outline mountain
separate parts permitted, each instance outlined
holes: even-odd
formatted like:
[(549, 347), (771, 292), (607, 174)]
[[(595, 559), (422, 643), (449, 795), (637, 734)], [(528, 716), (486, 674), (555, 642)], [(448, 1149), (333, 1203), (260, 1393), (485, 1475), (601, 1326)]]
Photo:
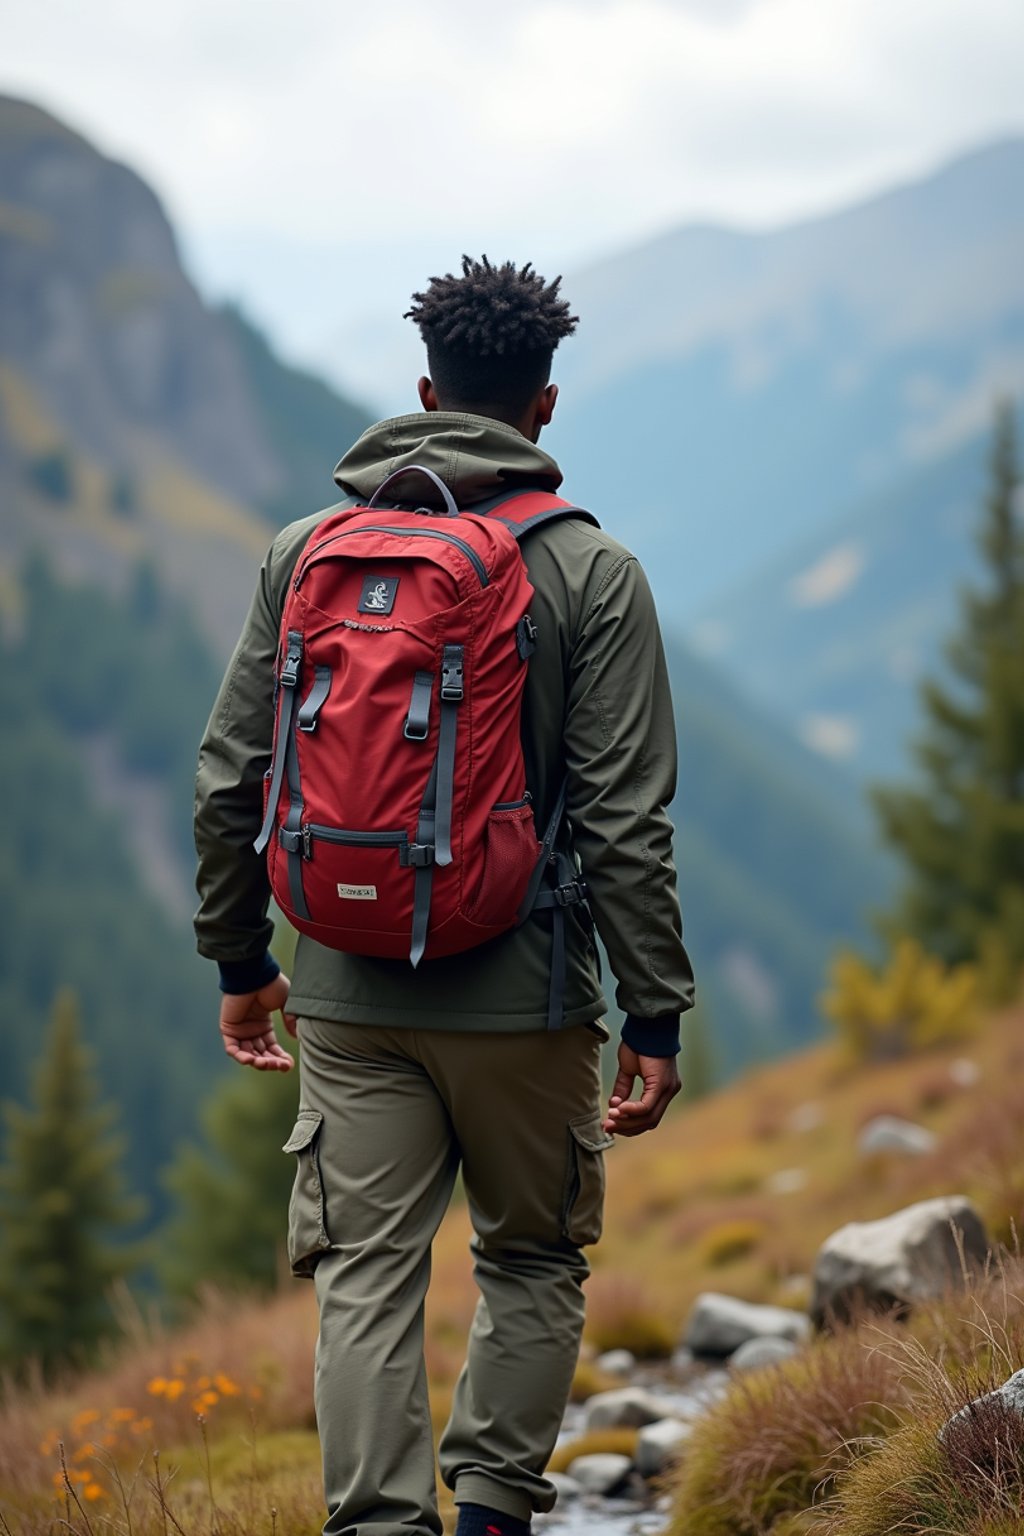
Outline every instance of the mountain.
[[(131, 1142), (133, 1175), (160, 1207), (159, 1169), (195, 1124), (197, 1106), (224, 1059), (213, 1030), (215, 994), (210, 968), (195, 959), (189, 925), (191, 870), (188, 827), (195, 750), (216, 684), (248, 604), (260, 556), (280, 519), (330, 501), (332, 465), (366, 417), (314, 377), (284, 366), (243, 315), (204, 306), (178, 263), (174, 236), (155, 196), (130, 170), (110, 162), (45, 112), (0, 100), (0, 657), (5, 677), (5, 781), (11, 813), (0, 828), (4, 1032), (0, 1065), (6, 1092), (20, 1097), (54, 991), (68, 983), (80, 993), (86, 1035), (99, 1050), (102, 1080), (120, 1103)], [(886, 873), (870, 845), (852, 781), (808, 753), (685, 645), (671, 645), (683, 757), (677, 819), (687, 934), (722, 1071), (817, 1031), (814, 998), (830, 944), (859, 932), (865, 907), (880, 894)]]
[[(942, 646), (954, 620), (954, 596), (960, 588), (982, 578), (974, 538), (986, 489), (988, 444), (980, 438), (943, 455), (814, 532), (704, 612), (688, 632), (691, 642), (743, 681), (745, 689), (779, 717), (788, 720), (794, 733), (812, 749), (843, 763), (858, 779), (898, 776), (906, 771), (906, 746), (917, 720), (916, 689), (919, 678), (944, 668)], [(1017, 416), (1024, 441), (1024, 409)]]
[(582, 319), (577, 336), (558, 353), (556, 375), (564, 389), (549, 441), (568, 472), (572, 495), (585, 503), (622, 508), (629, 539), (651, 568), (662, 609), (682, 626), (736, 589), (781, 551), (978, 437), (988, 423), (994, 393), (1024, 387), (1024, 139), (1010, 139), (965, 156), (916, 184), (893, 190), (840, 213), (764, 233), (688, 226), (566, 278), (565, 290)]
[[(155, 194), (133, 171), (104, 157), (65, 125), (29, 103), (0, 96), (0, 492), (8, 509), (0, 527), (0, 556), (12, 562), (40, 538), (49, 542), (62, 569), (85, 575), (112, 569), (122, 582), (138, 553), (151, 553), (173, 588), (188, 591), (217, 647), (231, 645), (238, 614), (225, 614), (222, 593), (241, 557), (246, 561), (246, 583), (275, 526), (333, 499), (332, 467), (346, 446), (371, 420), (367, 412), (275, 358), (263, 338), (237, 312), (213, 312), (203, 303), (180, 265), (175, 235)], [(87, 525), (69, 539), (59, 497), (36, 496), (29, 517), (11, 516), (13, 501), (27, 478), (44, 491), (68, 452), (76, 458), (79, 503), (88, 506)]]

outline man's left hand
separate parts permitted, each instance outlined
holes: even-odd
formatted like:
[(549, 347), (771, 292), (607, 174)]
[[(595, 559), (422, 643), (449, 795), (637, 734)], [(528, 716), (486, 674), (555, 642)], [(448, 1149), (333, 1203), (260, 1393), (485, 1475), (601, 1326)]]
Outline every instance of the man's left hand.
[(272, 1023), (272, 1013), (281, 1010), (286, 1030), (292, 1037), (296, 1035), (295, 1016), (284, 1011), (289, 996), (290, 984), (288, 977), (282, 972), (257, 992), (244, 994), (223, 994), (220, 1011), (220, 1028), (226, 1053), (241, 1064), (260, 1070), (290, 1071), (294, 1064), (293, 1058), (276, 1040)]

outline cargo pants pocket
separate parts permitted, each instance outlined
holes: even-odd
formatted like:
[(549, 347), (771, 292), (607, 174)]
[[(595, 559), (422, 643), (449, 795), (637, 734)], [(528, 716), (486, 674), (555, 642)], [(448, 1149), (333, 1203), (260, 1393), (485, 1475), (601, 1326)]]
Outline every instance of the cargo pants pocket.
[(588, 1113), (569, 1120), (567, 1160), (563, 1193), (561, 1229), (564, 1237), (578, 1246), (595, 1244), (601, 1236), (605, 1187), (604, 1153), (614, 1144), (614, 1138), (604, 1131), (599, 1113)]
[(323, 1121), (322, 1113), (309, 1109), (300, 1109), (295, 1125), (282, 1150), (298, 1156), (288, 1212), (287, 1252), (292, 1273), (298, 1277), (311, 1278), (320, 1253), (331, 1246), (325, 1223), (325, 1204), (319, 1159), (319, 1137)]

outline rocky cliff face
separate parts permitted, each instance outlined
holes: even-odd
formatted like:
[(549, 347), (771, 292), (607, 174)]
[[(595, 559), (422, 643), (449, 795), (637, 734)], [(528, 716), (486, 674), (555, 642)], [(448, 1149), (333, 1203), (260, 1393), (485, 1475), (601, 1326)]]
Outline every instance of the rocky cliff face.
[(3, 98), (0, 102), (0, 352), (34, 389), (44, 406), (93, 457), (115, 468), (137, 467), (155, 441), (208, 482), (243, 499), (261, 502), (281, 492), (283, 475), (266, 445), (257, 410), (226, 324), (205, 308), (181, 267), (172, 230), (155, 194), (129, 169), (102, 156), (91, 145), (44, 112), (24, 102)]

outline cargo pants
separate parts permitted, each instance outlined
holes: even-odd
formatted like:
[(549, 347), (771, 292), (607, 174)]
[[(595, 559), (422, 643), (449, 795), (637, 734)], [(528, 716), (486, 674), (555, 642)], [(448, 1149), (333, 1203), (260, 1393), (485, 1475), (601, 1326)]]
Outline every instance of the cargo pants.
[(604, 1191), (604, 1154), (612, 1139), (601, 1128), (599, 1049), (608, 1032), (601, 1023), (533, 1033), (478, 1033), (354, 1025), (299, 1018), (301, 1108), (285, 1150), (296, 1154), (297, 1166), (289, 1209), (288, 1252), (294, 1274), (314, 1277), (320, 1317), (314, 1384), (328, 1514), (323, 1536), (439, 1536), (434, 1456), (423, 1349), (423, 1315), (432, 1243), (461, 1168), (473, 1229), (474, 1272), (480, 1295), (439, 1456), (441, 1475), (459, 1503), (480, 1503), (525, 1520), (554, 1504), (555, 1490), (543, 1475), (560, 1427), (578, 1355), (584, 1312), (582, 1285), (590, 1270), (582, 1249), (600, 1237)]

